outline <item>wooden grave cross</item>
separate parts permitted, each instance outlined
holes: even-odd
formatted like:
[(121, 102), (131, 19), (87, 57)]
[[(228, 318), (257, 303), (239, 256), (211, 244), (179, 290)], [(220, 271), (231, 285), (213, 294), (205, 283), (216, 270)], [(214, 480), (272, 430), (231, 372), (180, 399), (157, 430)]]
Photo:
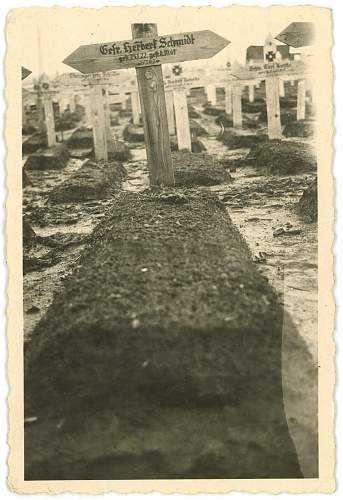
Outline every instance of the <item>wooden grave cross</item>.
[(148, 23), (132, 25), (132, 40), (97, 44), (81, 46), (66, 58), (63, 62), (83, 73), (104, 72), (115, 69), (135, 68), (137, 77), (149, 170), (150, 185), (175, 185), (171, 155), (167, 118), (167, 113), (161, 65), (165, 63), (178, 63), (189, 60), (204, 59), (211, 57), (228, 45), (228, 41), (222, 37), (208, 30), (158, 36), (156, 24)]
[(38, 117), (38, 125), (41, 130), (45, 125), (47, 136), (47, 141), (48, 147), (52, 147), (56, 145), (56, 137), (54, 116), (52, 96), (57, 92), (51, 89), (51, 85), (47, 80), (43, 81), (41, 76), (41, 80), (38, 80), (34, 85), (34, 92), (36, 95), (36, 102)]
[[(304, 80), (306, 74), (309, 70), (305, 62), (300, 60), (288, 61), (278, 61), (276, 46), (270, 34), (264, 45), (264, 63), (255, 63), (248, 66), (241, 66), (236, 63), (233, 67), (232, 74), (241, 80), (241, 82), (253, 79), (258, 80), (265, 80), (266, 90), (267, 119), (268, 121), (268, 135), (270, 139), (280, 139), (282, 136), (281, 129), (280, 106), (279, 99), (280, 95), (280, 87), (279, 80), (287, 77), (290, 79)], [(303, 85), (298, 86), (298, 107), (303, 108)], [(281, 93), (284, 91), (282, 85)], [(301, 112), (297, 115), (302, 116)]]

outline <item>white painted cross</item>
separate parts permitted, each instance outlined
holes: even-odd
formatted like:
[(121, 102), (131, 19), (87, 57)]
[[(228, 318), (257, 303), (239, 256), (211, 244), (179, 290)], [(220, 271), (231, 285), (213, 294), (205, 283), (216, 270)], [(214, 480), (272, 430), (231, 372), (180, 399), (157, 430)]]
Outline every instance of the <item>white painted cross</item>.
[(264, 63), (254, 63), (247, 66), (240, 66), (237, 64), (233, 64), (232, 74), (243, 81), (252, 79), (259, 80), (265, 80), (266, 88), (266, 97), (268, 128), (268, 135), (270, 139), (277, 139), (281, 138), (281, 130), (280, 107), (279, 99), (280, 93), (279, 79), (283, 80), (286, 76), (290, 79), (303, 79), (305, 74), (310, 70), (305, 62), (300, 60), (290, 61), (277, 61), (277, 55), (276, 46), (270, 34), (264, 44)]

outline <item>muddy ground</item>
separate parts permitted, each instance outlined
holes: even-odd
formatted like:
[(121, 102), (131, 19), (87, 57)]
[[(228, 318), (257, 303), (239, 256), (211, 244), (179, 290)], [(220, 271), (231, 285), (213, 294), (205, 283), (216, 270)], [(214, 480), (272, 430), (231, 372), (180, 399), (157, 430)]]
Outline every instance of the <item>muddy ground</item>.
[[(203, 106), (193, 103), (192, 111), (197, 115), (197, 121), (208, 134), (201, 137), (213, 164), (221, 164), (227, 171), (220, 180), (221, 184), (208, 187), (198, 186), (197, 192), (209, 189), (218, 195), (248, 245), (254, 265), (273, 287), (280, 304), (284, 306), (282, 336), (282, 374), (285, 410), (291, 436), (294, 442), (302, 473), (306, 477), (314, 477), (317, 473), (316, 421), (317, 339), (317, 225), (312, 202), (305, 202), (307, 214), (297, 205), (307, 187), (310, 191), (316, 179), (315, 169), (290, 175), (268, 175), (255, 165), (240, 161), (248, 157), (250, 148), (230, 149), (217, 139), (223, 128), (216, 122), (217, 114), (203, 114)], [(25, 250), (25, 257), (31, 266), (24, 276), (24, 298), (25, 338), (28, 343), (36, 326), (51, 304), (55, 293), (63, 293), (65, 280), (80, 264), (80, 258), (96, 225), (110, 212), (113, 203), (111, 199), (94, 199), (90, 201), (73, 200), (67, 203), (51, 203), (52, 193), (83, 169), (84, 160), (71, 159), (63, 170), (29, 172), (31, 184), (25, 188), (23, 213), (38, 237), (37, 241)], [(138, 193), (148, 187), (148, 176), (144, 146), (139, 136), (130, 145), (132, 159), (123, 163), (127, 175), (120, 189)], [(104, 440), (110, 439), (111, 432), (117, 432), (112, 410), (99, 415), (100, 421), (109, 423), (109, 435), (104, 434)], [(116, 140), (123, 140), (123, 131), (130, 121), (130, 117), (116, 117), (120, 124), (111, 129)], [(185, 418), (185, 422), (192, 421), (193, 413), (181, 417), (181, 413), (174, 410), (163, 414), (165, 421), (172, 425), (173, 419)], [(203, 465), (197, 464), (192, 473), (194, 477), (210, 467), (206, 459)], [(130, 459), (133, 470), (144, 477), (144, 471), (139, 471), (139, 460), (137, 456)], [(85, 416), (84, 429), (89, 433), (89, 426), (98, 426), (93, 417)], [(50, 247), (44, 239), (50, 235), (62, 244)], [(161, 457), (153, 453), (148, 461), (156, 467)], [(311, 143), (311, 138), (300, 138), (306, 149)], [(51, 420), (46, 429), (61, 425), (59, 417), (54, 424)], [(258, 129), (258, 135), (266, 133), (262, 123)], [(223, 457), (217, 449), (210, 456)], [(199, 424), (199, 432), (209, 432), (203, 427)], [(161, 429), (155, 428), (156, 436), (160, 436)], [(202, 419), (211, 411), (204, 409)], [(117, 458), (111, 466), (119, 467)], [(221, 473), (215, 468), (213, 477)], [(251, 135), (251, 130), (247, 130), (246, 135)]]

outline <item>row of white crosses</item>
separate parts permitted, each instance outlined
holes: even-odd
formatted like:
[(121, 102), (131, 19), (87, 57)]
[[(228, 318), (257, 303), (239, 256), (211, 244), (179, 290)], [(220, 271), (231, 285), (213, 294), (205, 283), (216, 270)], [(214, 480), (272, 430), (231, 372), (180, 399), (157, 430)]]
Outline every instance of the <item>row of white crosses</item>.
[(135, 67), (139, 93), (149, 171), (150, 185), (175, 185), (170, 145), (167, 115), (167, 109), (161, 65), (165, 63), (179, 63), (185, 61), (197, 59), (206, 59), (214, 55), (230, 43), (225, 39), (208, 30), (158, 36), (156, 23), (132, 24), (132, 40), (82, 46), (77, 49), (65, 59), (64, 63), (86, 74)]

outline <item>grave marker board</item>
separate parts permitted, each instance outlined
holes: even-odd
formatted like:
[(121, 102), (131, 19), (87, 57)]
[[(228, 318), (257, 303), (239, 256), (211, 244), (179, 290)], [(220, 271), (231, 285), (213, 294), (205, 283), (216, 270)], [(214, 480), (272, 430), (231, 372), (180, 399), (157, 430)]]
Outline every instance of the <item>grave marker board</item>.
[(210, 58), (230, 43), (224, 38), (209, 30), (202, 30), (168, 35), (158, 36), (157, 33), (151, 36), (143, 36), (143, 32), (132, 40), (128, 40), (80, 46), (62, 62), (83, 73), (104, 72), (110, 70), (115, 70), (137, 67), (157, 65)]
[(314, 41), (315, 35), (314, 23), (310, 22), (293, 22), (287, 26), (284, 30), (275, 37), (278, 40), (292, 47), (297, 48), (312, 45)]

